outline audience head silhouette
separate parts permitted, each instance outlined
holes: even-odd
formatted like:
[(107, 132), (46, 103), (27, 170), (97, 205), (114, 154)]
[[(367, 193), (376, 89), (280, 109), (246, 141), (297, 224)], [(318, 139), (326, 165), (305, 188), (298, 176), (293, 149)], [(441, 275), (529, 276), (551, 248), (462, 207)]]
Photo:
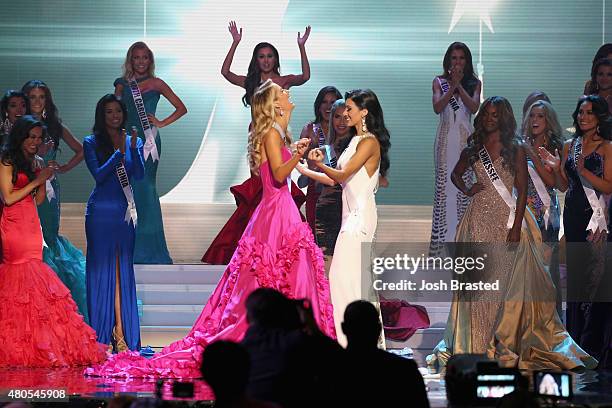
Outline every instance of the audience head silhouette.
[(217, 400), (225, 401), (224, 400), (241, 398), (245, 393), (250, 371), (250, 359), (249, 354), (245, 348), (240, 344), (228, 341), (218, 341), (207, 346), (203, 353), (202, 358), (201, 372), (204, 379), (212, 388)]
[(372, 347), (376, 348), (381, 333), (382, 327), (378, 311), (373, 304), (363, 300), (359, 300), (351, 303), (346, 307), (344, 314), (344, 320), (342, 324), (342, 329), (348, 340), (348, 347)]
[(290, 330), (300, 328), (300, 319), (295, 303), (276, 290), (269, 288), (258, 288), (251, 293), (246, 300), (247, 318), (249, 325), (256, 325), (261, 327), (270, 329), (275, 328)]

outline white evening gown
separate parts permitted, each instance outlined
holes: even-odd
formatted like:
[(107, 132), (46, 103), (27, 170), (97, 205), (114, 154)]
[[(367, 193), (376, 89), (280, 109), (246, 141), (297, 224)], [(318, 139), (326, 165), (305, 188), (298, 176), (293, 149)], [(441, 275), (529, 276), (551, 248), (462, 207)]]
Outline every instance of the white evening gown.
[[(341, 325), (346, 306), (353, 301), (368, 298), (371, 293), (365, 293), (367, 287), (371, 289), (369, 267), (365, 268), (365, 273), (362, 274), (362, 259), (370, 265), (370, 253), (362, 253), (362, 243), (373, 243), (377, 224), (377, 211), (375, 199), (379, 177), (379, 166), (370, 178), (364, 165), (358, 171), (342, 183), (342, 219), (341, 228), (336, 243), (329, 276), (331, 296), (334, 312), (334, 318), (338, 340), (341, 345), (346, 346), (346, 338), (342, 332)], [(355, 153), (359, 142), (366, 137), (375, 137), (370, 134), (359, 136), (354, 136), (347, 147), (338, 160), (337, 168), (342, 169)]]

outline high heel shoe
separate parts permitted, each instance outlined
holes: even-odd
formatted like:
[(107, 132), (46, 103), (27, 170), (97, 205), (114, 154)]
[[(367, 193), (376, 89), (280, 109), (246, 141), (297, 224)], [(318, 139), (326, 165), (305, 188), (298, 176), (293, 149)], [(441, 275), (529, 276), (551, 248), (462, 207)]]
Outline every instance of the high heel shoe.
[(117, 326), (115, 326), (112, 332), (116, 347), (118, 353), (129, 350), (127, 343), (125, 341), (124, 336), (120, 336), (117, 332)]

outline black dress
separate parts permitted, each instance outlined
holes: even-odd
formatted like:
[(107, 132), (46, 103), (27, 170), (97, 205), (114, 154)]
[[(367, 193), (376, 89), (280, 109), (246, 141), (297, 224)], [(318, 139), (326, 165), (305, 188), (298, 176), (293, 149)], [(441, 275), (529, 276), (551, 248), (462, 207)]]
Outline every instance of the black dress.
[[(565, 205), (563, 217), (566, 242), (567, 288), (567, 310), (566, 318), (567, 330), (577, 343), (587, 352), (599, 360), (599, 368), (612, 368), (612, 305), (610, 291), (612, 280), (612, 259), (609, 259), (607, 242), (591, 243), (587, 241), (587, 226), (593, 213), (577, 172), (574, 158), (575, 140), (571, 143), (565, 169), (569, 183), (565, 199)], [(599, 177), (603, 177), (604, 162), (602, 156), (597, 152), (600, 146), (585, 158), (585, 168)], [(597, 195), (602, 194), (596, 190)]]

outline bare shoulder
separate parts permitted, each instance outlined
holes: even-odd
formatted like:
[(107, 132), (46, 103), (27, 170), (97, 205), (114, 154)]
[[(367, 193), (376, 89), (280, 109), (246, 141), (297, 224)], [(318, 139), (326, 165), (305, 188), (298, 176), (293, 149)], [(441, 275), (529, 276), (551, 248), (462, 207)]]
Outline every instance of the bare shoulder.
[(369, 150), (380, 149), (380, 144), (376, 136), (370, 133), (366, 134), (368, 135), (364, 135), (357, 145), (357, 149), (364, 149)]
[(170, 88), (169, 87), (161, 78), (155, 77), (156, 78), (152, 78), (153, 85), (153, 89), (154, 88), (160, 91), (166, 89)]
[(605, 140), (602, 144), (601, 148), (603, 152), (606, 156), (608, 155), (612, 156), (612, 141), (608, 140)]

